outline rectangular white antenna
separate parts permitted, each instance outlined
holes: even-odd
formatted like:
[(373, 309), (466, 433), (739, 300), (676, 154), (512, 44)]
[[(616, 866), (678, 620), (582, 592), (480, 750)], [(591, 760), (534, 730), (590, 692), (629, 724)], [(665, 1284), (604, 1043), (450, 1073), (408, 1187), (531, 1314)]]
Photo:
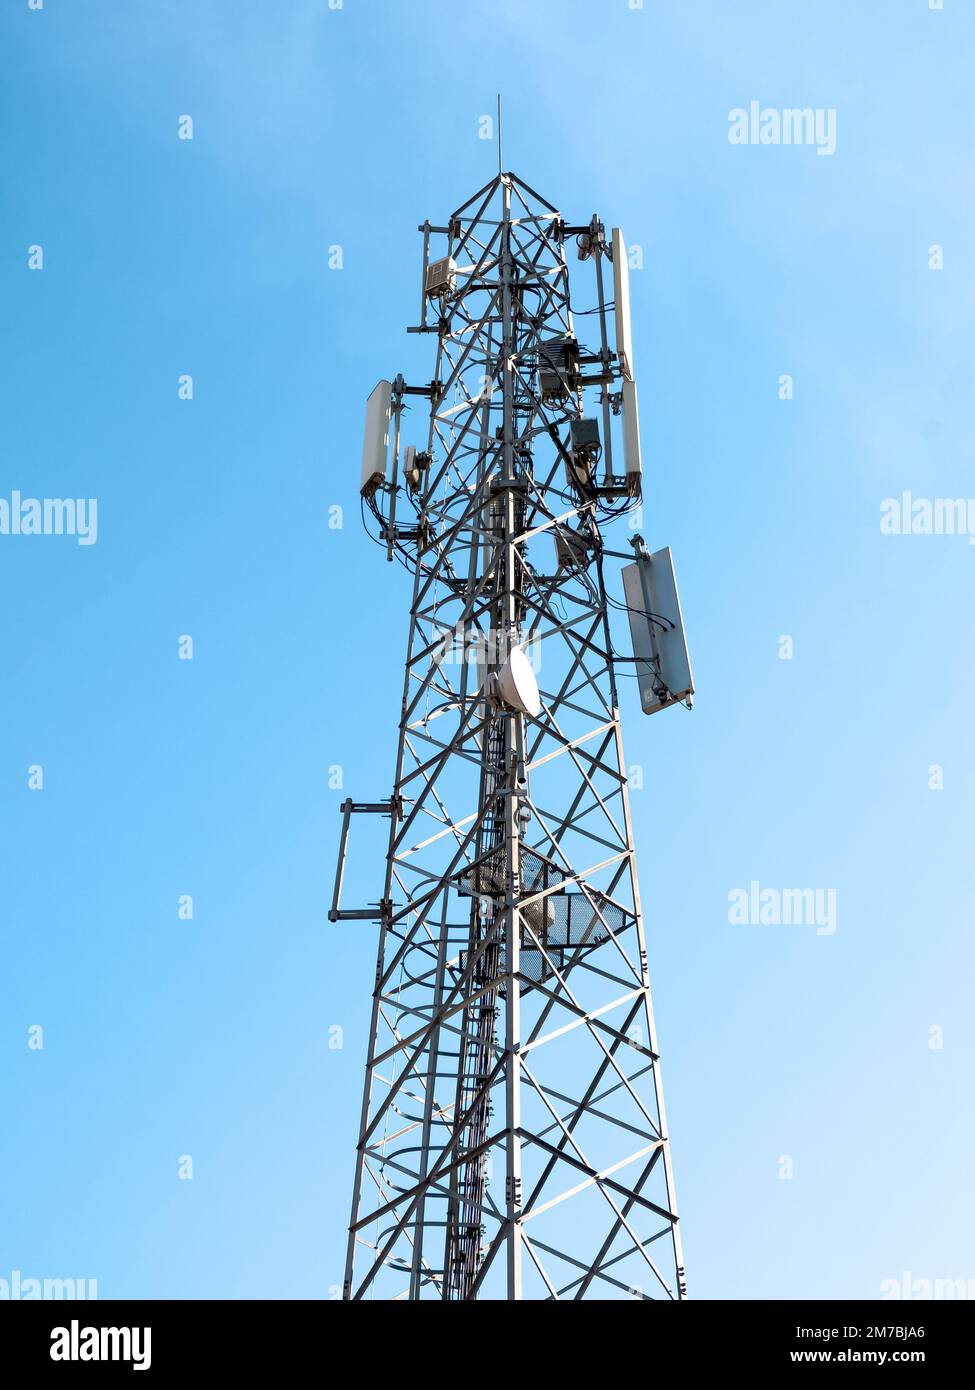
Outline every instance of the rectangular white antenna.
[(612, 254), (614, 285), (616, 339), (618, 360), (625, 379), (631, 382), (634, 378), (628, 264), (626, 247), (620, 229), (614, 228), (612, 232)]
[(361, 494), (366, 497), (372, 496), (380, 484), (386, 479), (389, 447), (389, 430), (391, 410), (392, 383), (384, 379), (377, 384), (367, 401), (360, 490)]
[(628, 491), (634, 495), (640, 492), (642, 468), (637, 391), (635, 382), (624, 380), (621, 385), (622, 393), (624, 460)]
[(623, 567), (622, 576), (643, 712), (650, 714), (678, 701), (692, 702), (694, 687), (672, 556), (668, 547), (651, 554), (643, 553), (634, 564)]

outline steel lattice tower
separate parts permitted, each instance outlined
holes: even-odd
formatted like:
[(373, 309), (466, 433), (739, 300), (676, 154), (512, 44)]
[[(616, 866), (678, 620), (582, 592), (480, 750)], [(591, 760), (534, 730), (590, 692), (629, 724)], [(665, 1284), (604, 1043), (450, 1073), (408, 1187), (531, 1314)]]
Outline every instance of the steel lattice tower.
[[(397, 553), (415, 575), (396, 768), (391, 799), (370, 805), (347, 802), (332, 918), (373, 917), (380, 931), (344, 1297), (361, 1298), (683, 1298), (685, 1285), (618, 710), (617, 675), (604, 580), (605, 528), (639, 501), (639, 473), (614, 472), (612, 445), (631, 368), (610, 345), (611, 297), (603, 284), (614, 249), (598, 219), (574, 228), (518, 177), (501, 173), (439, 227), (424, 224), (423, 332), (437, 337), (435, 378), (426, 386), (386, 383), (393, 473), (363, 490), (390, 555)], [(360, 810), (389, 816), (385, 887), (379, 906), (350, 912), (338, 905), (350, 816)], [(414, 395), (430, 400), (429, 432), (418, 452), (402, 450), (403, 409)], [(566, 246), (583, 260), (592, 309), (579, 314), (570, 293)], [(595, 444), (572, 434), (587, 410), (599, 426)], [(534, 701), (524, 655), (537, 671), (538, 703)], [(430, 257), (435, 237), (445, 238), (442, 260)]]

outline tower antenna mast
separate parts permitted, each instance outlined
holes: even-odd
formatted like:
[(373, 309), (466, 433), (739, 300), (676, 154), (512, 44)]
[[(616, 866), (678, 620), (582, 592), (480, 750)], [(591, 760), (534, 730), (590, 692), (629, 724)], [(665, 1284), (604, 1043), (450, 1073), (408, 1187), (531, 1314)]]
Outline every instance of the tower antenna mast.
[[(421, 334), (436, 338), (436, 365), (430, 382), (381, 381), (368, 400), (361, 488), (374, 537), (411, 572), (412, 596), (396, 765), (391, 795), (376, 804), (346, 801), (331, 919), (375, 920), (379, 936), (344, 1288), (345, 1299), (683, 1299), (686, 1289), (619, 714), (618, 675), (633, 676), (645, 712), (690, 700), (693, 690), (670, 551), (626, 553), (607, 547), (613, 523), (640, 505), (642, 479), (624, 242), (597, 218), (572, 226), (523, 180), (500, 171), (441, 225), (423, 224)], [(343, 871), (355, 812), (387, 817), (388, 842), (380, 901), (355, 910), (341, 906)], [(424, 438), (404, 444), (405, 405), (414, 396), (430, 406)], [(610, 629), (629, 623), (634, 655), (620, 657)], [(567, 247), (585, 263), (570, 298)]]

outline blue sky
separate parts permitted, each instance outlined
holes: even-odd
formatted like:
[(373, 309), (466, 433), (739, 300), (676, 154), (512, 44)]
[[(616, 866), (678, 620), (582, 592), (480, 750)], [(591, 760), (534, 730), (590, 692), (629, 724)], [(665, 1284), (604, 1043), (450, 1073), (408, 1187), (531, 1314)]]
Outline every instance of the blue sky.
[[(403, 331), (418, 315), (420, 221), (441, 221), (493, 174), (496, 152), (477, 127), (504, 93), (506, 164), (577, 223), (597, 212), (644, 250), (631, 282), (647, 489), (645, 535), (674, 549), (698, 690), (696, 709), (644, 719), (631, 692), (623, 712), (627, 760), (645, 773), (633, 803), (690, 1293), (700, 1297), (877, 1297), (886, 1278), (975, 1278), (972, 1202), (973, 586), (975, 551), (964, 536), (882, 536), (883, 498), (972, 496), (973, 214), (969, 159), (974, 13), (962, 0), (725, 4), (718, 0), (495, 3), (290, 0), (7, 1), (0, 18), (4, 62), (0, 495), (98, 498), (98, 540), (0, 535), (2, 910), (0, 914), (0, 1273), (97, 1278), (101, 1297), (328, 1297), (341, 1281), (376, 929), (326, 921), (342, 800), (389, 794), (409, 601), (406, 577), (361, 532), (357, 494), (363, 401), (379, 376), (430, 377), (429, 345)], [(837, 148), (729, 145), (729, 112), (752, 102), (836, 110)], [(750, 884), (836, 889), (837, 929), (730, 924), (728, 893)], [(349, 901), (380, 895), (363, 855), (349, 868)], [(193, 922), (177, 919), (181, 894), (194, 896)], [(177, 398), (180, 375), (193, 375), (193, 401)], [(177, 659), (180, 635), (193, 636), (193, 661)]]

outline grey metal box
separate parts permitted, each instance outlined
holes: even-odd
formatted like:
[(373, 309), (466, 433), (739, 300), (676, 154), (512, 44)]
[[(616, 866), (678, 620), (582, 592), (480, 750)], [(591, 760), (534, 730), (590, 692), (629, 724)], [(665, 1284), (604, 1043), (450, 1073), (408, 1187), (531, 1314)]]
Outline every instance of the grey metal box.
[(539, 391), (543, 401), (554, 399), (561, 400), (577, 389), (579, 380), (579, 348), (577, 340), (571, 335), (566, 334), (539, 344), (538, 357)]
[(452, 293), (455, 286), (456, 263), (454, 259), (449, 256), (431, 263), (427, 268), (425, 279), (425, 290), (428, 297), (435, 297), (440, 295)]

